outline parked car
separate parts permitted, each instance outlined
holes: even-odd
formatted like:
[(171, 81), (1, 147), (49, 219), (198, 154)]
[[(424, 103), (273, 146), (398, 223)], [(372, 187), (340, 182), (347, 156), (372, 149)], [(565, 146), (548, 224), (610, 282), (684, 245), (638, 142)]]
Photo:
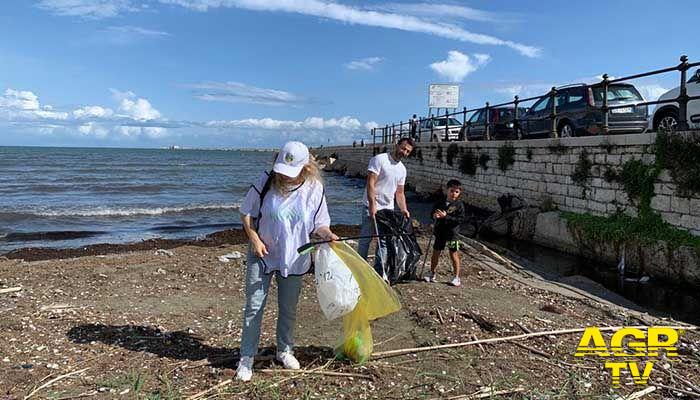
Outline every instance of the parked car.
[[(557, 88), (557, 94), (555, 98), (558, 118), (556, 127), (559, 137), (566, 137), (602, 134), (603, 116), (601, 109), (603, 104), (604, 90), (602, 85), (575, 84)], [(608, 125), (610, 134), (631, 133), (642, 133), (647, 129), (648, 121), (648, 106), (637, 106), (636, 103), (643, 102), (643, 97), (632, 84), (615, 83), (608, 86), (608, 106), (629, 105), (625, 107), (609, 110)], [(538, 100), (521, 119), (519, 137), (550, 136), (552, 123), (550, 116), (552, 112), (551, 95), (545, 95)]]
[[(444, 141), (456, 141), (460, 139), (460, 131), (463, 124), (455, 118), (451, 117), (448, 118), (444, 117), (434, 117), (422, 121), (420, 127), (422, 135), (430, 135), (431, 129), (433, 135), (431, 139), (433, 141), (439, 140)], [(446, 124), (447, 126), (447, 138), (445, 134)]]
[[(653, 130), (664, 132), (671, 132), (675, 131), (678, 124), (680, 112), (678, 103), (672, 103), (660, 104), (654, 112), (651, 121)], [(690, 100), (687, 105), (687, 110), (686, 119), (691, 129), (700, 129), (700, 100)], [(700, 69), (698, 69), (692, 77), (687, 82), (686, 88), (688, 96), (700, 96)], [(677, 98), (680, 93), (680, 87), (676, 87), (660, 96), (658, 100), (668, 100)]]
[[(506, 139), (511, 139), (515, 138), (514, 122), (514, 107), (499, 107), (490, 109), (489, 110), (490, 121), (489, 128), (491, 138), (499, 140)], [(464, 128), (464, 136), (469, 140), (481, 140), (485, 139), (486, 127), (486, 110), (482, 109), (475, 112), (470, 118)], [(518, 117), (521, 118), (528, 112), (526, 108), (518, 107)]]

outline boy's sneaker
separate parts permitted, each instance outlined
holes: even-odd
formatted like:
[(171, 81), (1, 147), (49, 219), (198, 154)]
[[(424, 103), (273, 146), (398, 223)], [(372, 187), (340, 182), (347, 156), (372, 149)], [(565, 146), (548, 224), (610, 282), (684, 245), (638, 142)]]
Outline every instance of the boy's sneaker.
[(436, 283), (437, 281), (437, 277), (436, 273), (431, 272), (424, 276), (424, 280), (427, 282), (432, 283)]
[(252, 376), (252, 372), (254, 359), (253, 357), (244, 356), (240, 358), (239, 364), (237, 368), (236, 375), (236, 379), (246, 382), (251, 380)]
[(285, 369), (298, 370), (300, 369), (300, 364), (298, 360), (294, 356), (291, 352), (287, 351), (285, 352), (277, 353), (277, 360), (281, 362)]
[(459, 287), (461, 285), (461, 281), (459, 277), (457, 276), (455, 276), (451, 282), (452, 285), (456, 287)]

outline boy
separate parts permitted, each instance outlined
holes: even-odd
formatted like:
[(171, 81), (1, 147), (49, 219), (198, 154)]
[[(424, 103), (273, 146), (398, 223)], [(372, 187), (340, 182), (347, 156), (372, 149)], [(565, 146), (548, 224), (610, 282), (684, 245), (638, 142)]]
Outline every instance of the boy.
[(441, 252), (446, 246), (449, 250), (453, 266), (454, 277), (450, 284), (457, 287), (461, 285), (460, 276), (460, 265), (459, 242), (456, 237), (457, 231), (464, 218), (465, 210), (463, 202), (459, 200), (462, 190), (461, 184), (458, 180), (452, 179), (447, 182), (446, 198), (440, 200), (434, 204), (432, 214), (435, 221), (434, 232), (435, 239), (431, 261), (431, 272), (423, 278), (427, 282), (437, 282), (436, 270)]

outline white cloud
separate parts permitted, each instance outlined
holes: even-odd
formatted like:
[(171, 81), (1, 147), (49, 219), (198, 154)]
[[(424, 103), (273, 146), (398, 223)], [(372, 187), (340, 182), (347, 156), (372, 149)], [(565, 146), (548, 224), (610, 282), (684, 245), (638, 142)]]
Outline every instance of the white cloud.
[(359, 60), (355, 60), (345, 64), (345, 68), (352, 70), (368, 70), (366, 71), (372, 70), (380, 63), (384, 60), (382, 57), (368, 57)]
[(528, 57), (538, 57), (542, 54), (540, 48), (502, 39), (488, 35), (470, 32), (457, 25), (439, 22), (433, 22), (409, 15), (387, 12), (374, 11), (336, 3), (318, 0), (160, 0), (160, 3), (177, 5), (198, 11), (206, 11), (212, 8), (225, 7), (232, 7), (257, 11), (283, 12), (300, 14), (328, 19), (353, 24), (429, 34), (449, 39), (485, 45), (507, 46)]
[(286, 105), (300, 105), (313, 102), (312, 100), (286, 91), (274, 89), (262, 88), (253, 86), (238, 82), (205, 82), (201, 83), (181, 85), (188, 88), (194, 89), (194, 97), (201, 100), (210, 101), (217, 101), (277, 106)]
[(470, 7), (450, 4), (418, 3), (390, 3), (377, 6), (374, 8), (381, 10), (408, 14), (412, 15), (436, 17), (451, 19), (459, 18), (469, 20), (483, 22), (500, 22), (504, 20), (503, 16), (498, 14)]
[(292, 131), (305, 130), (337, 130), (356, 131), (365, 129), (360, 121), (355, 117), (343, 116), (345, 117), (325, 119), (320, 117), (309, 117), (303, 120), (277, 120), (272, 118), (228, 120), (209, 121), (204, 126), (215, 128), (234, 128), (251, 129), (274, 130), (288, 130)]
[(121, 100), (119, 110), (127, 116), (140, 121), (147, 121), (161, 118), (160, 112), (153, 107), (148, 100), (141, 98), (134, 100), (126, 98)]
[(432, 69), (442, 77), (454, 82), (460, 82), (468, 75), (480, 68), (484, 66), (490, 61), (491, 57), (485, 54), (473, 54), (473, 59), (469, 56), (458, 51), (453, 50), (448, 52), (448, 59), (430, 64), (430, 68)]
[(189, 124), (181, 122), (170, 122), (162, 118), (160, 112), (152, 106), (148, 99), (138, 97), (132, 92), (121, 92), (117, 90), (112, 90), (114, 100), (118, 102), (119, 107), (116, 112), (109, 108), (95, 105), (83, 106), (70, 111), (58, 111), (49, 105), (41, 105), (38, 96), (30, 91), (10, 89), (5, 90), (4, 95), (0, 96), (0, 123), (9, 123), (17, 127), (46, 134), (56, 133), (75, 134), (82, 136), (91, 136), (102, 139), (106, 138), (112, 134), (134, 137), (145, 136), (151, 138), (161, 138), (169, 134), (168, 128), (180, 127)]
[(115, 17), (125, 12), (137, 11), (139, 8), (133, 5), (130, 0), (42, 0), (36, 5), (40, 8), (61, 16), (72, 16), (81, 17), (87, 19), (99, 19)]
[(157, 37), (170, 36), (169, 32), (154, 30), (135, 26), (127, 25), (121, 26), (109, 26), (103, 31), (127, 35), (137, 35)]

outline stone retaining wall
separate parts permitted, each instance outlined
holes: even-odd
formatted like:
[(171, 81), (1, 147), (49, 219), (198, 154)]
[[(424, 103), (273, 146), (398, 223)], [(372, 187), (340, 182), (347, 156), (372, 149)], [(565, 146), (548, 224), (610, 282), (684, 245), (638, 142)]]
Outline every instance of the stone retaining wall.
[[(644, 134), (554, 139), (540, 139), (508, 142), (500, 141), (488, 141), (441, 143), (419, 143), (412, 157), (405, 161), (408, 173), (407, 186), (420, 194), (428, 195), (434, 193), (449, 179), (456, 178), (462, 181), (467, 199), (470, 204), (493, 210), (499, 209), (495, 199), (503, 193), (514, 193), (536, 206), (548, 203), (559, 210), (598, 215), (608, 215), (620, 208), (632, 214), (636, 213), (636, 209), (619, 183), (606, 181), (603, 176), (608, 168), (619, 169), (622, 164), (633, 159), (640, 159), (647, 163), (652, 163), (656, 160), (651, 147), (656, 141), (656, 133)], [(700, 195), (681, 196), (676, 193), (676, 186), (667, 171), (662, 171), (655, 184), (655, 194), (651, 201), (651, 207), (673, 226), (688, 230), (696, 235), (700, 235)], [(338, 156), (329, 168), (354, 176), (365, 176), (368, 162), (375, 152), (386, 151), (385, 145), (362, 147), (342, 146), (317, 149), (313, 152), (322, 157)], [(474, 176), (461, 173), (459, 166), (463, 154), (469, 151), (476, 157), (486, 154), (490, 158), (485, 169), (478, 165)], [(574, 182), (572, 176), (584, 150), (593, 165), (590, 172), (590, 177), (583, 186)], [(512, 145), (515, 151), (515, 162), (504, 172), (498, 168), (498, 148), (505, 145)], [(449, 146), (456, 146), (457, 154), (450, 164), (446, 161)]]

